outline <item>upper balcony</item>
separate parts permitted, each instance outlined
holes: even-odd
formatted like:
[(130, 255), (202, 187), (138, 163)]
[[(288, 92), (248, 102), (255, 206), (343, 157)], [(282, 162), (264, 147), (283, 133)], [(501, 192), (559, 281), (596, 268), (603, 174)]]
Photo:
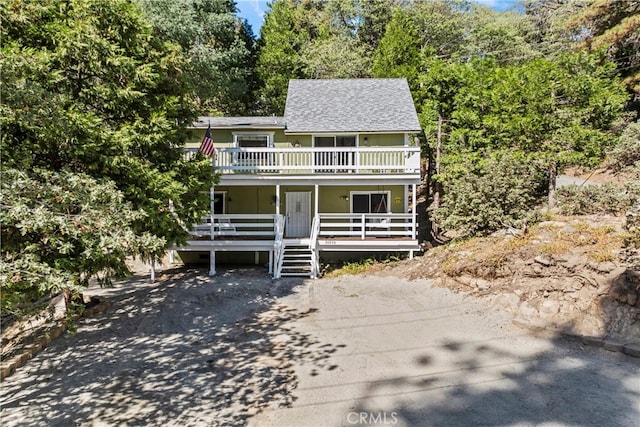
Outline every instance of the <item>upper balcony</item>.
[[(254, 148), (242, 147), (224, 147), (216, 148), (216, 152), (212, 159), (212, 166), (223, 175), (315, 175), (329, 174), (372, 175), (399, 175), (405, 178), (420, 179), (420, 148), (415, 146), (395, 146), (391, 147), (297, 147), (293, 148), (265, 147)], [(198, 149), (190, 148), (185, 150), (185, 155), (189, 157), (195, 155)]]

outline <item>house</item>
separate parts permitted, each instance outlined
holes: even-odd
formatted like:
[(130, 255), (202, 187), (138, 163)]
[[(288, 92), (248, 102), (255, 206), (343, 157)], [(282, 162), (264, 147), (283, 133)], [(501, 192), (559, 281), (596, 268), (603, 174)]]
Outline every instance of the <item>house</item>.
[(415, 136), (421, 129), (406, 79), (336, 79), (332, 80), (292, 80), (289, 84), (284, 117), (201, 117), (193, 126), (194, 139), (186, 147), (187, 154), (196, 152), (207, 127), (211, 128), (216, 151), (211, 164), (220, 176), (219, 182), (211, 191), (211, 215), (193, 228), (192, 237), (185, 246), (175, 247), (184, 261), (194, 256), (210, 259), (210, 275), (216, 275), (216, 263), (241, 259), (267, 265), (274, 278), (289, 275), (318, 276), (320, 259), (333, 256), (347, 257), (350, 253), (408, 253), (411, 257), (418, 249), (415, 193), (420, 181), (420, 149)]

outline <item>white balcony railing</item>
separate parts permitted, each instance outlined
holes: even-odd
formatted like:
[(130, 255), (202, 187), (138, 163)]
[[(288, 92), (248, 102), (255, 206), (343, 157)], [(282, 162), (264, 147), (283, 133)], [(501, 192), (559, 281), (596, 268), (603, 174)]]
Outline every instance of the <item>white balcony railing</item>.
[[(385, 237), (416, 239), (416, 225), (414, 215), (410, 213), (369, 213), (359, 214), (337, 213), (319, 213), (313, 220), (313, 226), (310, 235), (310, 249), (314, 249), (315, 242), (319, 239), (354, 238), (363, 239)], [(211, 224), (211, 216), (207, 216), (202, 224), (194, 225), (191, 233), (194, 238), (204, 239), (247, 238), (276, 240), (281, 240), (284, 233), (284, 219), (283, 215), (267, 214), (225, 214), (213, 216), (213, 228)]]
[(190, 233), (194, 238), (217, 239), (223, 239), (229, 237), (241, 237), (263, 239), (273, 239), (283, 234), (283, 226), (284, 219), (282, 215), (268, 214), (224, 214), (224, 215), (213, 215), (213, 227), (211, 221), (211, 216), (209, 215), (205, 218), (203, 223), (193, 225), (192, 229)]
[(414, 215), (410, 213), (404, 214), (394, 213), (388, 214), (372, 213), (354, 214), (332, 213), (319, 213), (318, 218), (319, 227), (318, 229), (318, 239), (329, 238), (338, 238), (342, 237), (357, 238), (364, 240), (368, 238), (390, 237), (416, 239), (416, 225)]
[[(345, 173), (368, 174), (413, 174), (420, 173), (420, 147), (360, 147), (308, 148), (304, 147), (290, 148), (217, 148), (216, 153), (212, 160), (213, 167), (223, 174), (252, 174), (256, 173), (273, 174)], [(190, 157), (197, 149), (186, 149), (185, 156)]]

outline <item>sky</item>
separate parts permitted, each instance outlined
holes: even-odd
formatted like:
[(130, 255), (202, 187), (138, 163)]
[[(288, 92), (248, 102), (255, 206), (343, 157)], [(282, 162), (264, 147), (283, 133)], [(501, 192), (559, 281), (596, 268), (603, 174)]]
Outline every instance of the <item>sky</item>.
[[(268, 8), (267, 6), (268, 0), (236, 0), (237, 6), (239, 10), (239, 14), (242, 18), (246, 19), (251, 26), (254, 34), (258, 37), (260, 29), (263, 22), (264, 16)], [(474, 0), (477, 3), (485, 5), (497, 10), (503, 10), (508, 8), (517, 0)]]
[(265, 12), (268, 9), (267, 4), (268, 0), (236, 0), (237, 6), (239, 10), (239, 14), (242, 18), (246, 19), (251, 26), (255, 37), (259, 36), (260, 28), (263, 22)]

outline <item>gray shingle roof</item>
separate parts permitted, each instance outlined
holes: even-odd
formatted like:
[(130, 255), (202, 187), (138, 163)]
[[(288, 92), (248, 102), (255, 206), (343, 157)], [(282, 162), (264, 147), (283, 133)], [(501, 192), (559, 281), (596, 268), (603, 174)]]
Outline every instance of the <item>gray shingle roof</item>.
[(285, 110), (286, 133), (342, 132), (419, 132), (420, 126), (413, 101), (406, 79), (319, 79), (315, 80), (290, 80)]
[(284, 129), (284, 118), (277, 116), (236, 117), (224, 117), (214, 116), (212, 117), (202, 116), (191, 126), (194, 128), (207, 128), (210, 124), (212, 128), (235, 128), (258, 129)]

